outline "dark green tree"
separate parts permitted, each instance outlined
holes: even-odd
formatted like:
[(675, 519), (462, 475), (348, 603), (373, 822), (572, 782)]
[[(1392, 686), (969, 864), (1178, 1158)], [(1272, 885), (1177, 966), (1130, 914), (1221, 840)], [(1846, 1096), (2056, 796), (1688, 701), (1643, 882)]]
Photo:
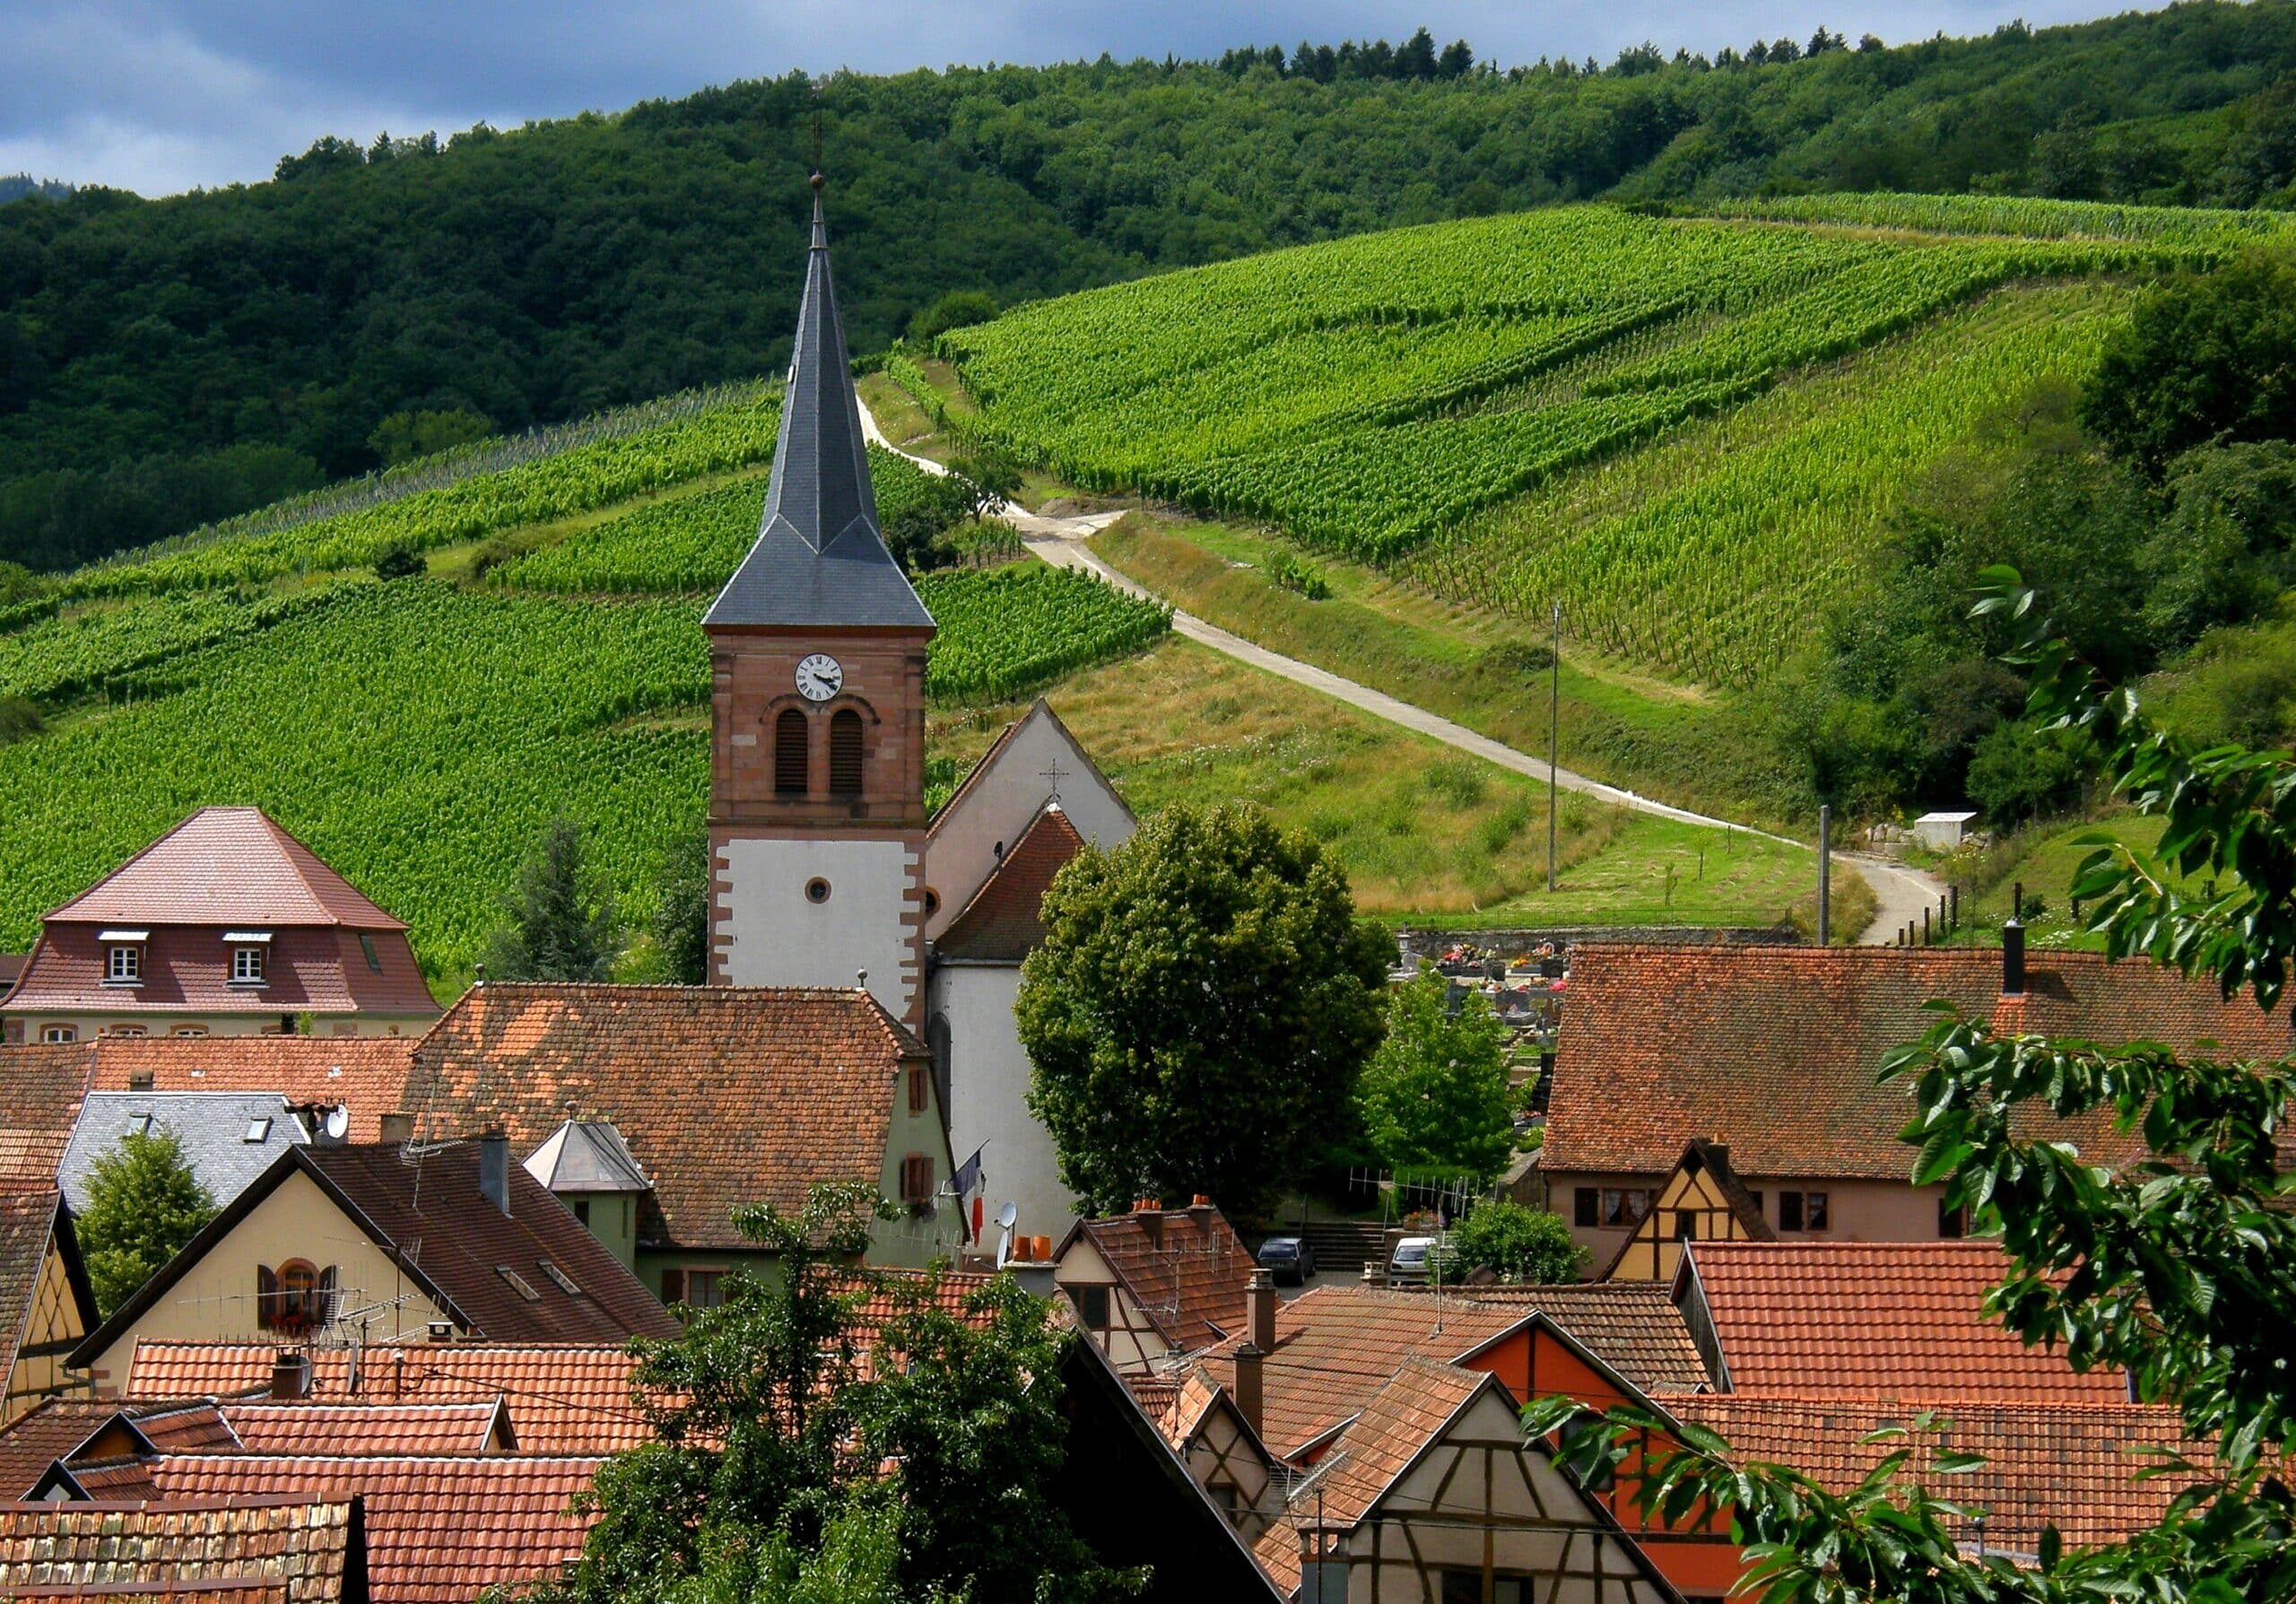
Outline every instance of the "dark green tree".
[(911, 318), (905, 335), (909, 343), (929, 352), (934, 341), (949, 329), (990, 321), (996, 317), (999, 309), (995, 296), (984, 289), (959, 289), (947, 292)]
[(1240, 1217), (1259, 1214), (1303, 1174), (1349, 1105), (1363, 1061), (1379, 1040), (1388, 942), (1357, 920), (1343, 872), (1307, 837), (1280, 830), (1257, 807), (1173, 805), (1112, 852), (1088, 848), (1057, 876), (1042, 904), (1046, 939), (1025, 961), (1015, 1015), (1034, 1068), (1030, 1104), (1055, 1138), (1063, 1179), (1091, 1210), (1119, 1209), (1144, 1194), (1182, 1199), (1202, 1191)]
[(535, 854), (522, 868), (518, 893), (504, 907), (507, 921), (491, 939), (486, 960), (490, 979), (518, 981), (595, 981), (606, 980), (622, 949), (624, 936), (610, 882), (588, 865), (586, 832), (578, 823), (562, 816), (551, 822)]
[[(1900, 1449), (1846, 1495), (1780, 1466), (1742, 1463), (1716, 1434), (1687, 1425), (1635, 1486), (1637, 1501), (1678, 1521), (1703, 1504), (1726, 1509), (1732, 1535), (1755, 1559), (1747, 1588), (1767, 1600), (1980, 1604), (2119, 1598), (2267, 1604), (2296, 1598), (2296, 1504), (2283, 1463), (2296, 1411), (2286, 1335), (2296, 1319), (2296, 1225), (2281, 1154), (2296, 1064), (2179, 1058), (2152, 1043), (2112, 1046), (2002, 1034), (1947, 1011), (1920, 1042), (1888, 1055), (1883, 1077), (1910, 1089), (1910, 1178), (1970, 1208), (1977, 1232), (1999, 1239), (2009, 1268), (1984, 1310), (2028, 1344), (2057, 1343), (2076, 1369), (2123, 1368), (2138, 1399), (2176, 1404), (2185, 1442), (2163, 1445), (2156, 1465), (2194, 1473), (2157, 1525), (2122, 1543), (2074, 1551), (2049, 1530), (2031, 1562), (1977, 1555), (1955, 1539), (1950, 1491), (1910, 1481)], [(2153, 725), (2128, 688), (2114, 688), (2035, 610), (2036, 594), (2003, 569), (1989, 575), (1981, 613), (2014, 632), (2010, 655), (2032, 678), (2027, 717), (2037, 726), (2079, 733), (2130, 806), (2164, 820), (2160, 859), (2100, 833), (2069, 888), (2115, 958), (2143, 955), (2274, 1007), (2286, 988), (2296, 937), (2296, 760), (2222, 745), (2203, 750)], [(1567, 1399), (1544, 1399), (1525, 1413), (1528, 1431), (1561, 1434), (1567, 1460), (1588, 1478), (1616, 1472), (1652, 1418), (1629, 1409), (1599, 1420)], [(2152, 1157), (2114, 1174), (2090, 1164), (2031, 1115), (2104, 1116), (2143, 1136)], [(1973, 1468), (1973, 1455), (1937, 1452), (1939, 1471)], [(2197, 898), (2179, 888), (2196, 881), (2222, 888)]]
[(1571, 1235), (1570, 1227), (1557, 1215), (1532, 1209), (1509, 1199), (1483, 1201), (1447, 1234), (1444, 1242), (1447, 1279), (1459, 1279), (1486, 1268), (1503, 1282), (1547, 1284), (1577, 1280), (1587, 1252)]
[(1451, 1004), (1448, 980), (1424, 966), (1418, 977), (1387, 994), (1385, 1036), (1365, 1066), (1356, 1089), (1359, 1121), (1374, 1152), (1388, 1168), (1491, 1180), (1512, 1155), (1512, 1103), (1507, 1075), (1508, 1031), (1485, 997), (1471, 990)]
[(672, 984), (700, 985), (707, 982), (714, 891), (711, 843), (707, 827), (697, 828), (667, 856), (657, 880), (657, 902), (652, 923), (657, 963), (662, 980)]
[(129, 1133), (117, 1146), (98, 1156), (92, 1164), (86, 1208), (75, 1221), (77, 1236), (100, 1309), (107, 1316), (119, 1307), (215, 1216), (216, 1203), (189, 1166), (178, 1135), (161, 1126), (145, 1134)]

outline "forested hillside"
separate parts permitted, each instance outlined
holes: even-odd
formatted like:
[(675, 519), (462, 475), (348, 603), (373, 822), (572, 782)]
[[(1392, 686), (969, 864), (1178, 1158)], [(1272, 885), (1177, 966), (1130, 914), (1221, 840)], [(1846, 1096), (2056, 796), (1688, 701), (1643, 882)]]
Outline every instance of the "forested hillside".
[(519, 130), (320, 145), (282, 162), (278, 182), (153, 202), (101, 189), (0, 205), (0, 558), (55, 570), (461, 440), (775, 369), (785, 357), (814, 109), (824, 117), (842, 292), (857, 348), (880, 345), (949, 291), (985, 291), (1001, 305), (1281, 245), (1594, 196), (1654, 203), (1845, 189), (1970, 191), (2227, 205), (2288, 205), (2296, 166), (2296, 3), (2199, 4), (2075, 27), (1889, 48), (1872, 39), (1752, 41), (1710, 62), (1655, 48), (1600, 63), (1496, 67), (1421, 39), (1396, 49), (1260, 48), (1211, 64), (1110, 63), (753, 83)]

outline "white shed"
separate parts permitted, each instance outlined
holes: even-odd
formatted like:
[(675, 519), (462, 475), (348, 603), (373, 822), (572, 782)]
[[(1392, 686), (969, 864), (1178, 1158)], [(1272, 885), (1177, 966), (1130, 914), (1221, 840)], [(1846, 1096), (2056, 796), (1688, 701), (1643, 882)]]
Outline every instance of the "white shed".
[(1914, 821), (1913, 831), (1917, 841), (1923, 847), (1941, 850), (1951, 850), (1960, 846), (1970, 833), (1978, 815), (1973, 811), (1942, 811), (1926, 814)]

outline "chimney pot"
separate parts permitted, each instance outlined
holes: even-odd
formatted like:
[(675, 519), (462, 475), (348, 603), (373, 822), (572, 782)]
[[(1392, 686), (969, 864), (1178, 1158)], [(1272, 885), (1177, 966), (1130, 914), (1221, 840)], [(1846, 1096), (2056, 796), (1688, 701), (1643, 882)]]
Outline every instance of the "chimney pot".
[(2021, 922), (2013, 918), (2005, 924), (2003, 930), (2003, 966), (2002, 992), (2004, 996), (2018, 997), (2025, 994), (2027, 982), (2026, 967), (2025, 931)]
[(1236, 1349), (1234, 1356), (1234, 1400), (1239, 1411), (1257, 1434), (1263, 1430), (1263, 1367), (1265, 1356), (1263, 1350), (1248, 1340)]
[(274, 1399), (291, 1400), (302, 1399), (309, 1395), (310, 1382), (310, 1362), (307, 1353), (295, 1350), (282, 1349), (275, 1352), (271, 1380), (271, 1395)]
[(507, 1135), (499, 1129), (486, 1132), (480, 1139), (479, 1187), (483, 1197), (507, 1216), (511, 1213), (509, 1169), (509, 1146)]
[(382, 1114), (379, 1123), (379, 1138), (385, 1145), (404, 1146), (413, 1140), (413, 1119), (411, 1111), (391, 1111)]
[(1264, 1353), (1272, 1352), (1275, 1345), (1275, 1315), (1277, 1300), (1271, 1269), (1255, 1268), (1250, 1273), (1246, 1294), (1248, 1342)]

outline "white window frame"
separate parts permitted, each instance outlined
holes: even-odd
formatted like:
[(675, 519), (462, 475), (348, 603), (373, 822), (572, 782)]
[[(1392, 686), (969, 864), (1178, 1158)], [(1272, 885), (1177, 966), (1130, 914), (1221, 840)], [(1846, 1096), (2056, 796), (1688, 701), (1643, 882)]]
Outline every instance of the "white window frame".
[(117, 942), (107, 947), (104, 983), (108, 985), (126, 986), (140, 985), (143, 978), (143, 946), (141, 943)]
[(258, 945), (239, 945), (232, 946), (230, 984), (237, 986), (260, 986), (267, 983), (267, 948)]
[(78, 1040), (78, 1031), (76, 1026), (69, 1024), (53, 1024), (42, 1026), (39, 1039), (43, 1044), (57, 1045), (75, 1043)]

